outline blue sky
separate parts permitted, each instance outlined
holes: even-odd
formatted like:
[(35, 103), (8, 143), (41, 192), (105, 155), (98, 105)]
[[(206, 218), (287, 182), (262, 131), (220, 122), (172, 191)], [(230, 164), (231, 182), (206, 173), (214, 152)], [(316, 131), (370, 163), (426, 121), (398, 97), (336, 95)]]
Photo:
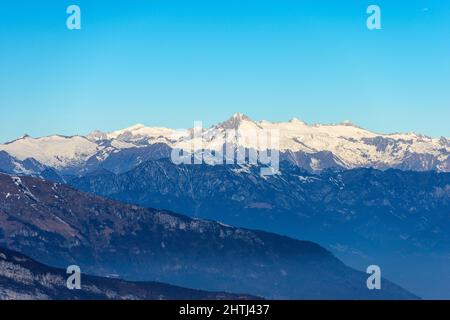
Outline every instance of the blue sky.
[[(1, 0), (0, 5), (0, 142), (11, 140), (25, 133), (35, 136), (54, 134), (85, 134), (95, 129), (114, 130), (137, 123), (178, 128), (191, 127), (194, 120), (202, 120), (206, 126), (224, 120), (239, 110), (253, 118), (280, 121), (296, 117), (310, 123), (335, 123), (348, 119), (361, 126), (379, 132), (419, 132), (434, 136), (450, 136), (450, 2), (439, 0), (340, 1), (332, 0), (285, 1), (281, 0), (198, 0), (99, 1)], [(82, 14), (82, 30), (72, 32), (66, 28), (66, 7), (72, 4), (80, 5)], [(382, 30), (370, 31), (366, 28), (366, 7), (375, 3), (382, 8)]]

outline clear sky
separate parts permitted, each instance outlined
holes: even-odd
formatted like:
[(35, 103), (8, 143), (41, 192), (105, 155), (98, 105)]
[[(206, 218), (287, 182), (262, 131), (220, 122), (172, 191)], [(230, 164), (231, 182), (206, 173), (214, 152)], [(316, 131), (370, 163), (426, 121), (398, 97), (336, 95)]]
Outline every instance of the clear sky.
[[(309, 123), (333, 123), (349, 120), (365, 128), (379, 132), (418, 132), (434, 136), (450, 136), (450, 1), (436, 0), (328, 0), (238, 0), (146, 0), (82, 1), (50, 0), (0, 0), (0, 142), (11, 140), (25, 133), (35, 136), (54, 134), (85, 134), (95, 129), (108, 131), (140, 123), (151, 126), (192, 127), (194, 120), (201, 120), (208, 125), (224, 120), (239, 111), (257, 120), (265, 119), (279, 121), (297, 117)], [(382, 30), (370, 31), (366, 28), (366, 7), (371, 4), (380, 5), (382, 12)], [(66, 28), (66, 7), (72, 4), (80, 5), (82, 14), (82, 29), (71, 31)]]

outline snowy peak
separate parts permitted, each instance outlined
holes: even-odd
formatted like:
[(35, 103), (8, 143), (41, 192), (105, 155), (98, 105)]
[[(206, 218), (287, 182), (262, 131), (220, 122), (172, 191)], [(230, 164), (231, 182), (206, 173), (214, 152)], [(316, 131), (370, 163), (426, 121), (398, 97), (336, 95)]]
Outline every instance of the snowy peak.
[(90, 140), (91, 141), (99, 141), (106, 140), (108, 138), (106, 133), (103, 132), (98, 130), (95, 130), (87, 135), (86, 138)]
[(243, 120), (247, 120), (252, 121), (249, 117), (242, 113), (238, 112), (237, 112), (235, 113), (234, 113), (230, 119)]
[(347, 126), (358, 127), (358, 126), (354, 124), (354, 123), (349, 120), (344, 120), (344, 121), (340, 123), (340, 125), (345, 126)]
[(254, 128), (258, 128), (258, 125), (251, 119), (247, 116), (243, 114), (238, 112), (239, 113), (235, 113), (232, 117), (225, 121), (218, 124), (219, 125), (213, 126), (213, 128), (218, 129), (222, 129), (229, 130), (233, 129), (235, 130), (245, 128), (245, 129)]
[(291, 118), (289, 121), (289, 123), (294, 124), (301, 124), (305, 125), (305, 123), (299, 119), (295, 117)]
[(87, 160), (87, 159), (98, 151), (98, 145), (84, 137), (80, 136), (67, 137), (63, 136), (55, 135), (41, 138), (24, 137), (6, 144), (0, 145), (0, 149), (6, 152), (19, 160), (23, 161), (28, 158), (33, 158), (45, 165), (57, 168), (61, 168), (66, 166), (75, 165)]
[(154, 140), (162, 139), (164, 140), (169, 138), (175, 134), (175, 130), (163, 127), (147, 127), (142, 124), (138, 124), (121, 130), (111, 132), (106, 135), (108, 139), (116, 139), (121, 140), (127, 142), (137, 142), (143, 139), (151, 142)]

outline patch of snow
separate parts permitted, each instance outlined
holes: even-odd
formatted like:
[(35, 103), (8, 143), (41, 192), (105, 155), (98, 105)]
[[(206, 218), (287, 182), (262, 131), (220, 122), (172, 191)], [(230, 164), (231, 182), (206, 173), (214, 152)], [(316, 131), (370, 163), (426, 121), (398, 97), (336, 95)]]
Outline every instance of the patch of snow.
[[(35, 195), (23, 184), (21, 178), (19, 177), (13, 176), (11, 177), (14, 183), (18, 188), (20, 192), (21, 192), (33, 200), (37, 202), (39, 202), (39, 201)], [(20, 200), (20, 195), (19, 198)]]

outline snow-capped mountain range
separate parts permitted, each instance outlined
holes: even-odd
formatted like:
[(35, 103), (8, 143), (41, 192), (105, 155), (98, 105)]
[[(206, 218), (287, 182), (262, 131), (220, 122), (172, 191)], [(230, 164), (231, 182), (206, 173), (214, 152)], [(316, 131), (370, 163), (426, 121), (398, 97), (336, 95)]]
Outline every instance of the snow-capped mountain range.
[[(435, 138), (413, 133), (403, 134), (379, 134), (361, 128), (349, 122), (329, 125), (310, 125), (295, 118), (285, 122), (255, 121), (240, 113), (236, 113), (228, 120), (203, 130), (199, 136), (195, 136), (192, 129), (182, 132), (170, 128), (147, 127), (141, 124), (117, 131), (109, 132), (94, 131), (86, 136), (62, 136), (58, 135), (36, 138), (26, 135), (16, 140), (0, 145), (0, 150), (5, 152), (12, 158), (7, 162), (5, 153), (0, 159), (0, 170), (26, 174), (31, 170), (24, 167), (23, 162), (33, 160), (60, 173), (80, 175), (89, 171), (101, 169), (103, 163), (117, 159), (132, 159), (133, 165), (138, 165), (156, 153), (161, 157), (169, 156), (171, 148), (199, 146), (208, 150), (217, 150), (223, 147), (223, 139), (227, 130), (276, 130), (279, 134), (278, 146), (282, 159), (290, 161), (310, 171), (318, 171), (330, 167), (338, 167), (348, 169), (363, 167), (371, 167), (380, 169), (393, 168), (418, 171), (433, 170), (444, 172), (450, 172), (450, 139), (445, 137)], [(257, 144), (247, 141), (241, 146), (259, 149)], [(123, 171), (115, 166), (112, 171)]]

